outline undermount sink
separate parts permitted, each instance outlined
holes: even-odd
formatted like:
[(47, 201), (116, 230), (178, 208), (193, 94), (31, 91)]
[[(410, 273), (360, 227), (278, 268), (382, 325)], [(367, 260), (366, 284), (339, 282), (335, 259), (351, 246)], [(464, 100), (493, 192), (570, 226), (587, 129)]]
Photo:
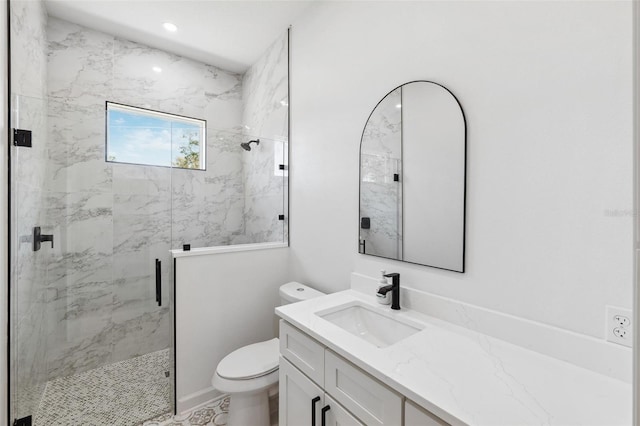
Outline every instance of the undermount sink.
[(380, 312), (364, 304), (357, 302), (352, 302), (315, 313), (320, 317), (330, 322), (348, 332), (380, 348), (387, 347), (416, 333), (425, 327), (405, 318), (395, 318), (390, 312), (389, 314)]

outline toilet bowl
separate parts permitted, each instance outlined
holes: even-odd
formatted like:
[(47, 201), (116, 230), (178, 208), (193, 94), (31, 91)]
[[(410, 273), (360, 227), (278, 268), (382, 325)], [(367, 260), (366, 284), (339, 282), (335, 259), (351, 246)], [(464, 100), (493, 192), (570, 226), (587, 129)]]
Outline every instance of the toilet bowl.
[[(227, 426), (270, 426), (269, 403), (269, 390), (278, 383), (279, 339), (275, 338), (269, 340), (247, 345), (232, 352), (221, 360), (212, 379), (212, 386), (222, 392), (230, 395), (229, 414)], [(282, 304), (292, 303), (324, 295), (325, 294), (297, 282), (291, 282), (281, 286), (279, 290)]]

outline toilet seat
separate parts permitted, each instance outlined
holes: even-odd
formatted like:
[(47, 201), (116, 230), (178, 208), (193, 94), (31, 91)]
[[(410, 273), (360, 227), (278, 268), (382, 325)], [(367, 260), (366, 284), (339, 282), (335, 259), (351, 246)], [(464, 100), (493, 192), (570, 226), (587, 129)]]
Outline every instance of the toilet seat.
[(254, 379), (268, 375), (278, 370), (279, 360), (279, 338), (274, 338), (270, 340), (257, 343), (242, 347), (228, 354), (218, 365), (216, 373), (220, 377), (227, 380), (249, 380)]

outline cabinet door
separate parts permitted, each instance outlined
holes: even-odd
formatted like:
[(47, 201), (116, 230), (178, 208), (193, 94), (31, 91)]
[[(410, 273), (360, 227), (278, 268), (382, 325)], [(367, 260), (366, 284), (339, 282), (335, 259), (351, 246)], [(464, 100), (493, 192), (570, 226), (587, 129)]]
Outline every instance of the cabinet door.
[(327, 394), (325, 394), (325, 406), (329, 406), (331, 408), (326, 413), (325, 422), (322, 426), (366, 426), (362, 423), (351, 414)]
[(280, 321), (280, 352), (289, 362), (322, 387), (324, 386), (324, 347), (315, 340), (299, 330), (282, 320)]
[(405, 403), (405, 426), (444, 426), (449, 424), (441, 419), (413, 403), (412, 401), (406, 400)]
[(279, 426), (300, 426), (321, 425), (321, 410), (324, 405), (324, 391), (281, 356), (279, 370)]
[(332, 352), (327, 350), (325, 354), (325, 391), (339, 403), (369, 426), (396, 426), (402, 424), (402, 397), (369, 375)]

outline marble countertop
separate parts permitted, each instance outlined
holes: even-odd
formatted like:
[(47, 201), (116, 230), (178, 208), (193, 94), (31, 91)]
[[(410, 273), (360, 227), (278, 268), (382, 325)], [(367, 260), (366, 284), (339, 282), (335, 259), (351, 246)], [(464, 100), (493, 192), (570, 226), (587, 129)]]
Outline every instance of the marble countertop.
[[(632, 388), (630, 384), (444, 321), (412, 310), (391, 311), (389, 306), (376, 303), (375, 298), (352, 289), (309, 300), (276, 308), (278, 315), (379, 380), (451, 424), (505, 426), (528, 425), (591, 425), (608, 426), (632, 424)], [(390, 312), (395, 316), (423, 323), (425, 329), (388, 347), (379, 348), (355, 336), (320, 317), (316, 313), (348, 302), (361, 302), (376, 310)]]

